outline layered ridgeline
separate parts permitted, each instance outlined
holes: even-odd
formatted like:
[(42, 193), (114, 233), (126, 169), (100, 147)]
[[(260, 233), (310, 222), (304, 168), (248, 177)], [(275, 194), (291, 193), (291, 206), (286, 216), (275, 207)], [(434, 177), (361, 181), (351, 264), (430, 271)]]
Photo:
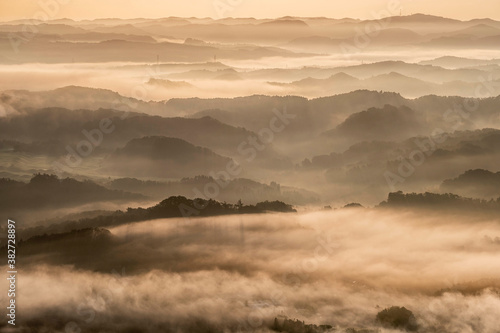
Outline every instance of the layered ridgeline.
[[(160, 219), (171, 219), (180, 218), (188, 220), (199, 218), (217, 216), (245, 214), (259, 214), (271, 212), (289, 213), (297, 211), (293, 206), (281, 201), (265, 201), (254, 204), (245, 204), (240, 200), (234, 204), (215, 200), (198, 198), (190, 199), (183, 196), (172, 196), (149, 208), (129, 208), (125, 211), (91, 211), (63, 216), (53, 220), (39, 221), (44, 223), (32, 227), (28, 226), (22, 227), (19, 231), (21, 238), (25, 240), (36, 235), (66, 233), (76, 230), (85, 230), (95, 228), (111, 228), (130, 223)], [(399, 211), (414, 210), (433, 211), (445, 214), (478, 214), (486, 218), (497, 215), (500, 210), (500, 196), (489, 200), (461, 196), (451, 193), (405, 193), (400, 191), (389, 193), (386, 200), (371, 208), (366, 208), (358, 203), (351, 203), (335, 209), (352, 210), (392, 210)], [(323, 209), (327, 211), (333, 208), (328, 206)]]
[[(1, 220), (15, 219), (17, 260), (23, 269), (19, 300), (19, 330), (38, 332), (238, 332), (242, 331), (372, 333), (391, 331), (497, 333), (499, 300), (500, 197), (497, 162), (500, 158), (500, 59), (500, 22), (490, 19), (461, 20), (418, 14), (403, 17), (401, 8), (387, 8), (374, 20), (284, 17), (274, 19), (224, 18), (94, 19), (21, 20), (0, 23), (0, 168)], [(236, 1), (216, 1), (233, 7)]]
[[(190, 144), (213, 150), (217, 154), (243, 160), (249, 154), (242, 154), (238, 148), (240, 144), (246, 144), (243, 148), (247, 150), (252, 147), (248, 144), (249, 138), (258, 138), (257, 134), (242, 127), (233, 127), (210, 117), (196, 118), (170, 118), (103, 109), (95, 110), (70, 110), (59, 108), (48, 108), (31, 110), (0, 119), (2, 146), (4, 152), (39, 154), (61, 159), (59, 163), (64, 165), (63, 171), (70, 172), (71, 168), (79, 166), (81, 160), (89, 160), (97, 156), (103, 156), (123, 147), (141, 142), (145, 145), (154, 145), (153, 140), (146, 137), (163, 136), (168, 138), (186, 141)], [(256, 167), (271, 168), (283, 166), (291, 166), (291, 162), (284, 156), (273, 149), (273, 145), (269, 143), (264, 150), (256, 154), (253, 163)], [(193, 176), (188, 173), (182, 176)]]
[(53, 218), (71, 213), (94, 210), (99, 214), (104, 210), (122, 207), (122, 205), (142, 203), (150, 200), (146, 195), (119, 190), (110, 189), (87, 178), (77, 179), (66, 177), (60, 178), (52, 174), (38, 173), (26, 181), (15, 180), (10, 178), (0, 178), (0, 216), (5, 220), (10, 219), (23, 221), (24, 227), (32, 226), (36, 222), (49, 218)]
[[(398, 17), (399, 13), (391, 13), (394, 17), (370, 20), (287, 17), (276, 19), (229, 19), (171, 18), (123, 20), (119, 19), (75, 21), (33, 21), (29, 24), (36, 24), (37, 32), (27, 43), (23, 28), (25, 21), (13, 21), (0, 26), (0, 33), (4, 36), (11, 34), (11, 39), (1, 38), (4, 52), (2, 63), (20, 63), (37, 61), (44, 63), (64, 62), (72, 58), (79, 62), (113, 62), (124, 61), (143, 62), (152, 61), (150, 54), (161, 54), (164, 61), (178, 61), (191, 62), (211, 59), (215, 53), (227, 59), (251, 59), (276, 56), (297, 57), (305, 53), (325, 54), (346, 52), (355, 54), (360, 48), (359, 43), (355, 43), (355, 38), (363, 34), (368, 24), (375, 25), (377, 34), (370, 29), (367, 34), (371, 42), (362, 44), (362, 51), (371, 51), (383, 49), (404, 50), (410, 45), (420, 51), (428, 49), (495, 49), (500, 33), (500, 22), (488, 19), (463, 21), (421, 14)], [(16, 55), (15, 50), (21, 48), (25, 51)], [(40, 55), (40, 49), (48, 51)], [(229, 28), (234, 34), (227, 34)]]
[[(25, 106), (19, 110), (13, 108), (8, 116), (0, 118), (0, 145), (3, 155), (15, 159), (16, 163), (2, 163), (3, 177), (27, 180), (35, 172), (56, 172), (63, 176), (97, 178), (116, 177), (139, 178), (145, 181), (171, 181), (203, 175), (217, 179), (228, 174), (228, 165), (236, 171), (232, 178), (245, 178), (262, 183), (275, 182), (317, 193), (328, 204), (332, 201), (349, 202), (359, 200), (373, 204), (381, 201), (388, 191), (400, 190), (420, 192), (432, 188), (437, 190), (443, 181), (471, 169), (496, 170), (494, 162), (498, 154), (498, 114), (499, 98), (469, 99), (461, 97), (425, 96), (411, 101), (397, 94), (366, 91), (358, 91), (346, 94), (310, 100), (300, 97), (277, 97), (253, 96), (230, 99), (176, 99), (163, 103), (170, 113), (189, 114), (189, 118), (155, 116), (107, 109), (87, 110), (71, 110), (59, 108), (38, 109)], [(107, 125), (105, 134), (101, 130), (103, 120)], [(142, 166), (134, 166), (134, 160), (143, 161)], [(78, 152), (84, 148), (86, 157)], [(271, 131), (270, 122), (277, 131)], [(238, 169), (231, 161), (242, 166)]]
[(244, 202), (250, 204), (254, 204), (263, 200), (274, 201), (281, 201), (296, 205), (301, 205), (316, 204), (320, 202), (320, 195), (316, 193), (302, 189), (288, 186), (272, 181), (268, 184), (257, 182), (253, 180), (244, 178), (225, 179), (215, 176), (197, 176), (190, 178), (184, 178), (178, 181), (171, 181), (167, 182), (155, 180), (143, 180), (135, 178), (117, 178), (103, 185), (111, 189), (140, 193), (156, 199), (160, 199), (167, 196), (181, 195), (190, 198), (204, 192), (207, 189), (212, 189), (216, 184), (219, 188), (217, 199), (222, 201), (231, 202), (236, 198), (240, 199)]
[[(40, 121), (46, 128), (45, 133), (57, 129), (58, 135), (70, 138), (72, 134), (81, 137), (81, 131), (74, 130), (77, 126), (98, 128), (97, 119), (111, 118), (117, 130), (102, 144), (106, 146), (115, 141), (117, 135), (122, 145), (140, 135), (145, 136), (155, 135), (181, 138), (193, 144), (215, 149), (224, 147), (227, 152), (231, 141), (242, 142), (248, 135), (257, 133), (264, 128), (269, 128), (269, 124), (278, 110), (286, 126), (274, 138), (273, 144), (287, 142), (301, 143), (335, 128), (350, 117), (373, 108), (383, 109), (388, 105), (398, 108), (405, 106), (413, 111), (417, 126), (410, 135), (429, 135), (437, 128), (449, 131), (460, 129), (474, 129), (486, 127), (499, 128), (497, 113), (499, 101), (497, 97), (482, 98), (446, 97), (431, 95), (415, 99), (407, 99), (396, 93), (386, 93), (371, 91), (359, 91), (322, 98), (308, 100), (302, 97), (252, 96), (229, 99), (202, 99), (198, 98), (180, 99), (173, 99), (163, 102), (139, 102), (131, 100), (132, 105), (137, 106), (133, 112), (122, 113), (107, 109), (115, 98), (112, 92), (104, 93), (100, 90), (77, 88), (67, 88), (62, 91), (47, 92), (49, 97), (45, 98), (43, 94), (26, 92), (7, 91), (2, 93), (2, 105), (10, 117), (2, 119), (2, 139), (16, 140), (16, 133), (25, 140), (49, 141), (48, 133), (44, 137), (41, 130), (33, 125)], [(58, 104), (65, 109), (71, 109), (72, 102), (82, 100), (81, 94), (95, 96), (86, 103), (85, 109), (96, 111), (91, 112), (82, 110), (83, 105), (76, 105), (73, 113), (53, 106)], [(112, 107), (117, 110), (129, 111), (128, 102)], [(160, 113), (162, 117), (151, 117), (136, 112)], [(215, 131), (223, 135), (209, 137), (205, 133)], [(487, 86), (479, 86), (481, 93), (487, 92)], [(189, 116), (189, 118), (172, 118), (179, 115)], [(228, 138), (222, 143), (220, 137)], [(19, 127), (23, 122), (27, 128)], [(62, 97), (57, 100), (53, 95)], [(395, 125), (400, 125), (396, 118)], [(66, 131), (62, 125), (69, 127)]]
[(228, 202), (234, 204), (239, 200), (248, 205), (254, 205), (264, 202), (286, 202), (296, 205), (319, 204), (320, 196), (316, 193), (298, 188), (283, 186), (275, 182), (265, 184), (242, 178), (228, 180), (209, 176), (196, 176), (192, 178), (184, 178), (178, 181), (163, 181), (141, 180), (134, 178), (119, 178), (112, 180), (107, 179), (98, 181), (93, 181), (88, 179), (60, 178), (55, 175), (45, 174), (35, 174), (28, 182), (7, 178), (0, 178), (0, 184), (2, 191), (2, 217), (7, 218), (18, 218), (22, 220), (24, 227), (36, 225), (47, 225), (66, 221), (112, 214), (114, 209), (121, 209), (125, 206), (135, 206), (139, 204), (155, 202), (167, 197), (183, 197), (189, 200), (202, 197), (207, 198), (213, 196), (220, 202)]

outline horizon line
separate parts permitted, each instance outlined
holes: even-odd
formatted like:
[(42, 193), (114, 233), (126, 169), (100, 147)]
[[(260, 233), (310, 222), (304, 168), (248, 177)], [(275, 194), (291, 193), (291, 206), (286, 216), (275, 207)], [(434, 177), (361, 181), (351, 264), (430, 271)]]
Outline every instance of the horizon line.
[(369, 18), (365, 19), (353, 17), (345, 17), (339, 18), (323, 16), (298, 16), (288, 15), (277, 17), (254, 17), (250, 16), (242, 17), (229, 16), (225, 17), (217, 18), (209, 16), (202, 17), (192, 16), (171, 16), (149, 17), (105, 17), (83, 18), (75, 18), (65, 17), (46, 20), (38, 20), (31, 18), (16, 18), (4, 20), (0, 18), (0, 23), (7, 23), (19, 21), (49, 22), (69, 20), (69, 21), (78, 22), (104, 20), (150, 20), (173, 19), (185, 19), (208, 20), (216, 21), (233, 20), (246, 20), (250, 19), (255, 20), (278, 20), (290, 18), (293, 19), (319, 19), (334, 20), (338, 21), (343, 20), (353, 20), (361, 22), (381, 20), (391, 18), (407, 18), (416, 16), (420, 16), (465, 22), (480, 20), (490, 20), (496, 22), (500, 22), (500, 21), (489, 17), (478, 17), (470, 19), (460, 19), (451, 17), (429, 14), (419, 13), (415, 13), (404, 15), (395, 15), (376, 18)]

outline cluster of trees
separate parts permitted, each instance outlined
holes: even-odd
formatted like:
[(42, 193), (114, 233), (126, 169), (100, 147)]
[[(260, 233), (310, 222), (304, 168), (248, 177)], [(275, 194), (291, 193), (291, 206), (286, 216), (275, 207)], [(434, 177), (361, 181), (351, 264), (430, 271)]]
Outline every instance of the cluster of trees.
[(193, 200), (182, 196), (172, 196), (156, 205), (147, 209), (140, 208), (136, 209), (128, 209), (126, 214), (130, 214), (144, 217), (141, 219), (148, 219), (172, 217), (201, 216), (211, 216), (237, 214), (248, 214), (263, 213), (267, 211), (276, 212), (297, 212), (292, 206), (280, 201), (266, 201), (258, 203), (255, 205), (245, 205), (239, 200), (237, 204), (232, 204), (224, 202), (219, 202), (212, 199), (207, 200), (198, 198)]
[[(404, 307), (393, 306), (379, 312), (376, 316), (376, 322), (385, 328), (403, 330), (412, 332), (418, 330), (416, 319), (412, 312)], [(293, 320), (286, 318), (275, 318), (270, 328), (274, 331), (278, 332), (297, 333), (311, 333), (330, 332), (335, 328), (330, 325), (325, 325), (305, 324), (304, 321), (297, 320)], [(348, 328), (343, 332), (350, 333), (372, 333), (381, 332), (377, 329), (362, 329)]]
[(325, 325), (305, 324), (304, 321), (285, 319), (281, 321), (277, 318), (275, 318), (271, 329), (277, 332), (298, 333), (317, 333), (330, 331), (333, 327), (330, 325)]
[(376, 317), (377, 322), (388, 328), (403, 329), (407, 331), (416, 331), (418, 328), (415, 317), (412, 312), (404, 307), (394, 306), (383, 310), (378, 313)]
[(492, 210), (496, 210), (500, 209), (500, 198), (492, 200), (465, 198), (458, 195), (449, 193), (443, 194), (439, 194), (427, 192), (423, 193), (408, 193), (406, 194), (401, 191), (389, 193), (387, 201), (382, 202), (379, 206), (382, 207), (402, 207), (425, 208), (432, 208), (436, 207), (443, 208), (470, 209), (474, 209), (483, 210), (487, 209)]
[(23, 231), (23, 235), (28, 235), (43, 232), (50, 234), (67, 232), (74, 230), (114, 226), (134, 222), (163, 218), (188, 217), (201, 217), (236, 214), (255, 214), (269, 212), (297, 212), (292, 206), (280, 201), (266, 201), (252, 205), (245, 205), (240, 201), (235, 204), (231, 204), (214, 200), (196, 199), (192, 200), (182, 196), (172, 196), (149, 208), (128, 208), (127, 211), (118, 211), (105, 215), (100, 215), (96, 217), (84, 218), (74, 221), (67, 221), (60, 223), (50, 225), (42, 230), (38, 227), (29, 229)]
[(363, 205), (362, 205), (359, 203), (350, 203), (346, 204), (343, 208), (364, 208)]

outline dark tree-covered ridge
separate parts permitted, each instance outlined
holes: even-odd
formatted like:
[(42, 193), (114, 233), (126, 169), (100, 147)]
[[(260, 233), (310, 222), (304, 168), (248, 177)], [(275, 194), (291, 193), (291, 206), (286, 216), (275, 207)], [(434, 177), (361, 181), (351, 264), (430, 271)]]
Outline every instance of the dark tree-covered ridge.
[(475, 209), (483, 211), (500, 210), (500, 198), (493, 200), (488, 200), (463, 197), (452, 193), (439, 194), (427, 192), (423, 193), (404, 193), (401, 191), (389, 193), (387, 201), (382, 202), (378, 207), (397, 208), (433, 208), (446, 209), (469, 210), (475, 210)]
[(51, 234), (68, 232), (74, 230), (93, 228), (99, 228), (115, 226), (133, 222), (137, 222), (155, 219), (166, 218), (190, 218), (240, 214), (256, 214), (270, 212), (290, 213), (296, 211), (293, 206), (280, 201), (266, 201), (258, 203), (255, 205), (245, 205), (239, 202), (235, 204), (221, 202), (211, 199), (208, 200), (199, 198), (194, 200), (181, 196), (172, 196), (149, 208), (129, 208), (125, 211), (116, 211), (110, 214), (53, 224), (44, 228), (33, 228), (22, 231), (23, 239), (41, 233)]

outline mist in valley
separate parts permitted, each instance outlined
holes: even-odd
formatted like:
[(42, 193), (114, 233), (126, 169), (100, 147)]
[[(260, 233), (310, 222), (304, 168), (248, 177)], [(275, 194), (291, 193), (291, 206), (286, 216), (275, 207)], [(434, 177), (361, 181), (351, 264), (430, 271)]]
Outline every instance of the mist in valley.
[[(371, 329), (379, 327), (375, 320), (376, 313), (391, 306), (404, 306), (413, 312), (420, 330), (427, 332), (459, 332), (470, 331), (495, 332), (498, 324), (495, 314), (498, 304), (498, 251), (500, 230), (495, 216), (453, 214), (352, 208), (326, 212), (313, 212), (288, 215), (261, 215), (253, 216), (155, 220), (111, 228), (108, 234), (83, 237), (93, 249), (64, 245), (63, 239), (29, 241), (25, 246), (22, 262), (25, 267), (20, 285), (24, 292), (20, 298), (28, 327), (35, 330), (77, 327), (85, 331), (97, 328), (115, 331), (135, 328), (147, 332), (185, 330), (195, 331), (244, 329), (270, 332), (274, 317), (299, 318), (307, 323), (331, 325), (340, 331), (349, 327)], [(60, 281), (55, 289), (47, 290), (44, 286), (52, 284), (56, 280)], [(44, 322), (47, 316), (57, 318), (57, 322)], [(52, 252), (61, 247), (68, 249), (65, 253)]]
[[(366, 332), (498, 332), (500, 223), (500, 55), (500, 22), (489, 18), (464, 20), (403, 11), (389, 6), (371, 19), (285, 16), (274, 18), (189, 17), (2, 20), (0, 29), (0, 232), (7, 236), (9, 219), (16, 222), (18, 280), (16, 328), (23, 332)], [(1, 321), (0, 331), (10, 332), (11, 324)], [(8, 304), (7, 292), (1, 292), (0, 305)], [(2, 278), (2, 290), (8, 290), (10, 282)]]

